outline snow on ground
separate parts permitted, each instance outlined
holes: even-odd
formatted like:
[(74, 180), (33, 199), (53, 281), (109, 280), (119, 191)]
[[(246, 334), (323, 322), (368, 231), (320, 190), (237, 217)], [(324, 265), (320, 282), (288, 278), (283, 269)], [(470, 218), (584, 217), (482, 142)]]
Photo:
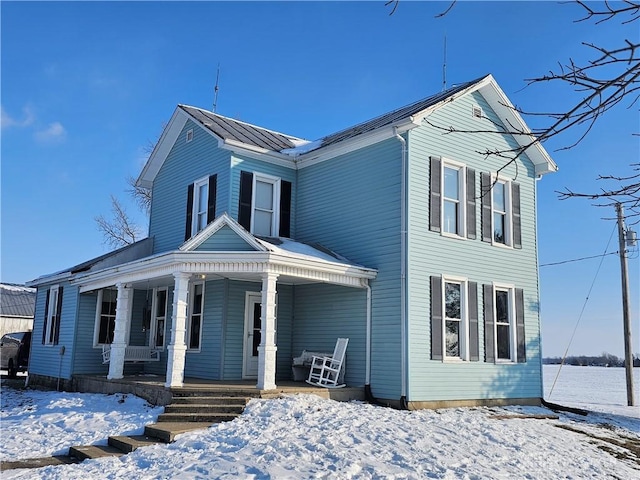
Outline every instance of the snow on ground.
[[(2, 472), (2, 478), (84, 479), (159, 478), (201, 479), (209, 478), (292, 479), (322, 478), (341, 479), (506, 479), (517, 478), (540, 479), (640, 479), (640, 460), (619, 443), (628, 441), (640, 449), (640, 422), (633, 407), (625, 407), (624, 395), (616, 406), (609, 395), (608, 413), (584, 417), (572, 414), (560, 415), (560, 420), (515, 418), (503, 418), (521, 414), (551, 414), (549, 410), (536, 407), (470, 408), (412, 411), (399, 411), (358, 402), (338, 403), (310, 395), (300, 395), (273, 400), (252, 400), (242, 415), (232, 422), (215, 425), (204, 431), (182, 435), (172, 444), (143, 448), (123, 457), (86, 461), (81, 464)], [(86, 403), (69, 410), (69, 414), (81, 414), (87, 424), (100, 420), (113, 406)], [(581, 400), (599, 404), (599, 396), (607, 393), (607, 372), (596, 372), (601, 378), (597, 388), (586, 388), (587, 393), (580, 396)], [(565, 375), (563, 381), (568, 392), (576, 391), (570, 385), (580, 373)], [(3, 389), (2, 414), (10, 416), (17, 406), (4, 406), (7, 391)], [(560, 384), (559, 380), (551, 401), (562, 403)], [(65, 394), (51, 394), (49, 401), (63, 400)], [(17, 443), (22, 440), (15, 436), (8, 443)], [(23, 400), (36, 393), (26, 391)], [(40, 417), (43, 428), (50, 422)], [(34, 399), (34, 403), (41, 409), (41, 401)], [(2, 435), (5, 444), (3, 416)], [(550, 374), (545, 366), (545, 378)], [(70, 444), (85, 443), (71, 440)]]
[(17, 390), (3, 386), (0, 399), (0, 460), (11, 460), (40, 457), (67, 453), (70, 445), (106, 444), (108, 436), (124, 434), (141, 434), (146, 424), (154, 422), (163, 409), (162, 407), (152, 407), (143, 400), (132, 395), (110, 395), (71, 393), (29, 390)]

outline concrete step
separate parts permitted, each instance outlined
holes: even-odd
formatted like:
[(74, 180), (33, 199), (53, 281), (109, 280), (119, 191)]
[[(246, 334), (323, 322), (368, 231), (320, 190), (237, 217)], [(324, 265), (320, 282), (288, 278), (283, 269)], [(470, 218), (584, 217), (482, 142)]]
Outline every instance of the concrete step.
[(173, 413), (203, 413), (201, 414), (210, 413), (229, 413), (238, 415), (242, 413), (245, 407), (244, 405), (204, 404), (172, 404), (164, 407), (164, 414)]
[(171, 422), (192, 422), (219, 423), (227, 421), (231, 421), (239, 416), (239, 414), (229, 413), (201, 413), (198, 412), (194, 413), (164, 413), (158, 416), (157, 421), (158, 423)]
[(52, 466), (72, 464), (76, 464), (80, 462), (80, 460), (66, 455), (57, 455), (50, 457), (26, 459), (13, 461), (0, 461), (0, 472), (4, 472), (5, 470), (9, 470), (23, 468), (39, 468), (47, 466)]
[(192, 396), (176, 397), (174, 396), (170, 405), (183, 404), (196, 404), (203, 405), (207, 404), (224, 405), (246, 406), (246, 403), (251, 399), (246, 397), (235, 397), (227, 396), (229, 397), (211, 396)]
[(122, 456), (124, 452), (112, 446), (92, 445), (87, 446), (72, 446), (69, 450), (69, 456), (74, 457), (81, 461), (88, 459), (93, 459), (97, 458)]
[(133, 435), (129, 436), (111, 436), (107, 439), (109, 445), (118, 449), (126, 454), (134, 451), (138, 448), (157, 444), (164, 442), (159, 438), (146, 435)]
[(162, 423), (150, 424), (146, 426), (144, 432), (146, 436), (158, 438), (164, 442), (169, 443), (173, 442), (175, 440), (175, 436), (184, 433), (196, 430), (201, 430), (209, 428), (214, 422), (164, 422)]
[(250, 389), (246, 390), (238, 389), (223, 390), (219, 389), (214, 390), (205, 388), (180, 388), (178, 389), (171, 389), (171, 392), (174, 399), (177, 397), (188, 397), (192, 396), (209, 397), (225, 397), (248, 398), (260, 398), (260, 392), (254, 389)]

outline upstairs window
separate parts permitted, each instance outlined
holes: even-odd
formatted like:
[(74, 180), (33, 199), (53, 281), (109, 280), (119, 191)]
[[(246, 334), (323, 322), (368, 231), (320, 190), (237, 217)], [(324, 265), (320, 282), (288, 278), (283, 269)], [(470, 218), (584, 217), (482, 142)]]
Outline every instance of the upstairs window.
[(186, 223), (185, 230), (185, 241), (202, 230), (211, 222), (215, 219), (216, 209), (217, 175), (211, 175), (211, 176), (203, 178), (193, 183), (188, 186), (187, 195)]
[(60, 324), (61, 318), (63, 286), (52, 286), (47, 292), (46, 297), (42, 341), (42, 345), (57, 345), (59, 341)]
[(460, 163), (432, 156), (430, 160), (430, 192), (429, 225), (430, 230), (439, 232), (443, 235), (472, 239), (476, 239), (476, 190), (475, 171)]
[(291, 199), (292, 183), (263, 173), (240, 171), (240, 180), (238, 215), (238, 222), (247, 230), (255, 235), (271, 237), (290, 237)]
[(482, 224), (482, 240), (489, 243), (517, 248), (522, 248), (520, 202), (520, 187), (518, 183), (493, 176), (488, 173), (481, 173), (482, 210), (481, 220)]

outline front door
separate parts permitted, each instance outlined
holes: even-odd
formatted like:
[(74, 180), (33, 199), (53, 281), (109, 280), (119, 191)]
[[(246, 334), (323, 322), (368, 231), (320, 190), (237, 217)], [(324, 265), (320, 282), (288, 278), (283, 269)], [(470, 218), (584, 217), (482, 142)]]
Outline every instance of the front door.
[(261, 339), (261, 293), (257, 292), (246, 292), (245, 312), (244, 347), (243, 378), (257, 378), (258, 372), (258, 349)]

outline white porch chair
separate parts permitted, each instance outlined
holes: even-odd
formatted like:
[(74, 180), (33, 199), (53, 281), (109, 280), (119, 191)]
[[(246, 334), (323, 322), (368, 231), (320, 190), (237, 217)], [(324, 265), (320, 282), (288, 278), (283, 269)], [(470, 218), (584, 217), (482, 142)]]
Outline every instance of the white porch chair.
[(346, 384), (338, 384), (340, 378), (340, 374), (344, 364), (347, 346), (349, 338), (338, 338), (336, 344), (334, 351), (332, 356), (314, 356), (312, 362), (308, 378), (306, 382), (313, 385), (330, 388), (337, 388), (344, 387)]

